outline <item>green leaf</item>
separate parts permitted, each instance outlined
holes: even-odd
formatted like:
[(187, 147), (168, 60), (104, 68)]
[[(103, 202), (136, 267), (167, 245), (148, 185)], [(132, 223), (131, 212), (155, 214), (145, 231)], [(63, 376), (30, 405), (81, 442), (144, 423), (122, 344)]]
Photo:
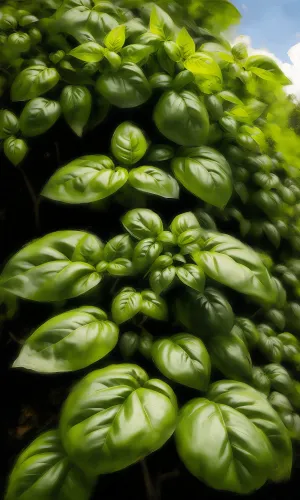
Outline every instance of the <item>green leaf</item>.
[(70, 55), (82, 61), (90, 63), (100, 62), (104, 56), (104, 50), (102, 46), (97, 43), (93, 42), (86, 42), (76, 47), (69, 52), (69, 56)]
[(273, 465), (273, 455), (268, 439), (247, 417), (229, 406), (213, 402), (206, 399), (198, 398), (186, 404), (181, 411), (179, 420), (176, 430), (176, 443), (178, 454), (185, 465), (192, 474), (211, 487), (240, 494), (246, 494), (256, 490), (265, 484), (269, 478)]
[(196, 266), (192, 264), (187, 264), (182, 267), (176, 268), (176, 274), (180, 281), (189, 287), (201, 293), (205, 292), (204, 291), (205, 283), (205, 275), (203, 271)]
[(111, 51), (115, 52), (119, 52), (122, 48), (125, 42), (125, 25), (119, 25), (111, 30), (106, 36), (104, 39), (104, 43), (107, 48)]
[(238, 380), (247, 382), (251, 382), (252, 378), (252, 363), (250, 354), (244, 342), (238, 337), (232, 333), (228, 335), (220, 335), (213, 338), (208, 344), (208, 351), (211, 357), (213, 367), (217, 368), (227, 379)]
[(12, 101), (24, 101), (38, 97), (43, 94), (44, 94), (56, 86), (60, 78), (59, 74), (55, 68), (49, 68), (39, 65), (31, 66), (21, 71), (12, 83), (11, 90), (11, 97)]
[(108, 264), (107, 269), (108, 273), (113, 276), (119, 277), (128, 276), (132, 276), (135, 274), (135, 270), (132, 263), (129, 259), (123, 258), (119, 258)]
[(150, 23), (150, 29), (151, 33), (160, 37), (164, 41), (173, 39), (175, 32), (175, 27), (173, 22), (171, 18), (164, 10), (157, 6), (154, 6), (151, 12)]
[(300, 440), (300, 417), (294, 410), (291, 404), (288, 399), (283, 395), (277, 392), (272, 392), (269, 397), (269, 401), (273, 408), (277, 411), (288, 432), (291, 439)]
[(195, 43), (193, 39), (189, 34), (186, 28), (182, 28), (182, 29), (179, 33), (176, 39), (176, 42), (180, 49), (182, 53), (182, 55), (184, 59), (188, 59), (190, 57), (196, 52)]
[(125, 333), (121, 335), (119, 342), (119, 348), (124, 359), (129, 359), (134, 356), (138, 348), (139, 344), (140, 337), (134, 332), (125, 332)]
[(191, 212), (186, 212), (175, 217), (171, 224), (170, 229), (174, 236), (178, 237), (182, 234), (189, 230), (197, 229), (201, 229), (198, 221), (195, 215)]
[(20, 129), (23, 135), (29, 137), (40, 135), (48, 131), (55, 123), (58, 119), (61, 113), (61, 108), (58, 102), (49, 100), (44, 98), (35, 98), (28, 102), (25, 106), (20, 116)]
[(231, 103), (239, 105), (243, 105), (243, 103), (233, 92), (224, 90), (226, 91), (219, 92), (217, 95), (222, 98), (222, 99)]
[(128, 173), (126, 169), (119, 167), (115, 168), (111, 159), (102, 155), (91, 155), (79, 158), (64, 166), (57, 170), (49, 180), (41, 194), (45, 197), (57, 201), (75, 204), (90, 203), (107, 198), (119, 190), (127, 181), (128, 177)]
[(207, 42), (203, 44), (202, 44), (199, 50), (200, 51), (209, 54), (221, 67), (228, 66), (228, 63), (234, 63), (234, 57), (233, 57), (231, 49), (226, 47), (220, 43), (211, 42)]
[(151, 194), (159, 196), (164, 198), (179, 199), (179, 187), (177, 182), (172, 176), (168, 174), (164, 171), (156, 167), (148, 166), (144, 166), (132, 169), (129, 175), (129, 181), (132, 186), (140, 191)]
[(25, 500), (30, 500), (30, 498), (54, 498), (57, 500), (64, 500), (70, 498), (74, 500), (87, 500), (91, 497), (94, 484), (94, 478), (89, 478), (84, 474), (82, 470), (70, 462), (62, 445), (58, 431), (54, 430), (43, 433), (28, 446), (19, 456), (10, 476), (7, 492), (5, 496), (6, 500), (13, 500), (21, 497)]
[(22, 298), (40, 302), (51, 302), (64, 300), (84, 294), (98, 284), (101, 278), (96, 271), (94, 266), (101, 258), (103, 244), (97, 237), (85, 232), (68, 230), (51, 233), (28, 244), (9, 260), (0, 276), (0, 287), (9, 292)]
[(119, 293), (114, 299), (112, 305), (112, 316), (114, 323), (121, 324), (131, 319), (135, 316), (140, 312), (142, 307), (143, 301), (141, 294), (136, 292), (134, 288), (123, 288)]
[(294, 389), (293, 380), (288, 371), (284, 367), (277, 363), (272, 363), (264, 367), (264, 370), (269, 379), (271, 383), (271, 388), (276, 391), (280, 392), (289, 398), (294, 394)]
[(202, 391), (206, 391), (210, 380), (210, 370), (211, 372), (210, 358), (205, 346), (201, 340), (194, 336), (186, 333), (180, 333), (169, 338), (162, 339), (155, 342), (152, 347), (152, 358), (156, 366), (162, 374), (171, 380), (188, 387)]
[(270, 392), (270, 387), (271, 385), (269, 379), (261, 367), (253, 367), (252, 378), (251, 385), (259, 391), (265, 395), (268, 396)]
[(166, 137), (177, 144), (184, 146), (198, 146), (206, 142), (209, 130), (209, 121), (208, 114), (204, 105), (195, 93), (188, 91), (177, 92), (173, 91), (168, 91), (163, 94), (155, 107), (153, 116), (156, 125), (160, 132)]
[(136, 245), (134, 249), (132, 261), (133, 261), (134, 269), (139, 273), (145, 272), (149, 270), (153, 263), (159, 256), (163, 250), (163, 246), (161, 242), (156, 242), (154, 238), (145, 238)]
[(81, 137), (83, 133), (83, 130), (87, 123), (89, 119), (91, 113), (92, 103), (92, 98), (90, 92), (86, 87), (72, 85), (74, 86), (66, 86), (62, 91), (60, 100), (61, 104), (62, 111), (65, 119), (75, 134)]
[(168, 310), (167, 305), (164, 299), (158, 296), (157, 294), (150, 290), (145, 290), (141, 292), (142, 300), (141, 312), (145, 315), (153, 319), (162, 321), (166, 321), (168, 318)]
[(60, 428), (63, 444), (71, 460), (91, 476), (115, 472), (137, 462), (161, 447), (171, 436), (175, 429), (177, 414), (177, 407), (176, 396), (170, 387), (165, 383), (157, 379), (150, 380), (144, 370), (133, 364), (114, 365), (92, 372), (82, 379), (72, 390), (63, 408), (60, 421)]
[(193, 253), (193, 257), (198, 266), (211, 278), (242, 293), (249, 295), (266, 303), (272, 303), (276, 302), (276, 296), (270, 275), (258, 255), (249, 247), (231, 236), (217, 233), (210, 233), (205, 243), (202, 247), (202, 251)]
[(172, 284), (176, 276), (176, 268), (173, 266), (169, 266), (168, 268), (155, 270), (150, 273), (149, 282), (152, 290), (158, 295), (167, 290)]
[(129, 259), (133, 256), (134, 245), (132, 240), (129, 235), (125, 234), (120, 235), (116, 236), (110, 240), (108, 242), (105, 246), (103, 252), (103, 256), (105, 261), (111, 262), (121, 258)]
[(111, 143), (111, 148), (113, 154), (121, 164), (131, 166), (141, 160), (146, 153), (148, 146), (147, 141), (143, 132), (140, 128), (129, 122), (125, 122), (118, 126), (113, 135)]
[(201, 52), (197, 52), (188, 58), (184, 63), (185, 68), (195, 75), (205, 79), (211, 77), (215, 77), (222, 82), (223, 79), (221, 70), (219, 66), (212, 57), (208, 54)]
[(4, 152), (6, 156), (13, 165), (16, 166), (21, 163), (27, 154), (28, 152), (28, 147), (26, 143), (23, 139), (17, 139), (16, 137), (12, 136), (4, 140)]
[(122, 65), (118, 71), (106, 72), (102, 74), (96, 82), (96, 90), (113, 105), (120, 108), (130, 108), (139, 106), (145, 103), (151, 96), (151, 88), (142, 70), (135, 63), (127, 63)]
[[(214, 383), (208, 392), (207, 397), (218, 404), (230, 406), (246, 417), (264, 434), (272, 448), (273, 462), (273, 466), (270, 471), (269, 478), (277, 482), (289, 479), (291, 470), (293, 456), (291, 443), (285, 428), (276, 412), (272, 409), (265, 396), (248, 385), (241, 382), (231, 381), (224, 380)], [(248, 449), (246, 444), (241, 449)]]
[(10, 111), (6, 109), (2, 109), (4, 110), (0, 110), (0, 139), (5, 139), (9, 137), (18, 133), (19, 129), (19, 121), (16, 115)]
[(136, 239), (141, 240), (147, 238), (156, 238), (163, 230), (163, 224), (159, 216), (152, 211), (147, 209), (135, 209), (126, 213), (121, 219), (121, 221), (126, 230)]
[(291, 83), (289, 79), (285, 75), (281, 69), (280, 69), (275, 60), (270, 57), (263, 55), (255, 55), (249, 57), (246, 62), (245, 69), (249, 70), (260, 78), (264, 80), (270, 81), (278, 84), (285, 85), (290, 85)]
[(174, 150), (172, 146), (162, 145), (155, 145), (157, 146), (152, 146), (147, 153), (146, 158), (147, 161), (152, 163), (153, 162), (157, 162), (166, 161), (172, 159), (174, 156)]
[(145, 45), (139, 44), (130, 44), (122, 49), (120, 52), (120, 55), (123, 63), (133, 63), (141, 65), (147, 61), (149, 57), (154, 51), (153, 47)]
[(31, 334), (31, 335), (25, 342), (18, 357), (12, 366), (15, 368), (24, 368), (42, 373), (53, 373), (74, 371), (84, 368), (106, 356), (115, 346), (118, 340), (118, 327), (113, 323), (107, 320), (106, 314), (102, 310), (95, 307), (83, 307), (61, 314), (47, 321)]
[(259, 333), (255, 325), (252, 321), (247, 318), (241, 317), (237, 317), (236, 319), (236, 323), (238, 327), (242, 330), (243, 336), (247, 345), (249, 349), (251, 349), (256, 346), (259, 341)]
[(176, 299), (176, 318), (182, 325), (197, 336), (205, 338), (214, 335), (228, 335), (232, 329), (234, 324), (234, 315), (230, 304), (221, 292), (212, 288), (206, 288), (203, 294), (198, 293), (188, 288)]
[(232, 178), (231, 169), (225, 158), (219, 153), (213, 149), (204, 146), (195, 148), (188, 148), (180, 152), (182, 155), (172, 160), (172, 169), (177, 179), (186, 189), (199, 198), (212, 205), (222, 208), (226, 206), (232, 194)]

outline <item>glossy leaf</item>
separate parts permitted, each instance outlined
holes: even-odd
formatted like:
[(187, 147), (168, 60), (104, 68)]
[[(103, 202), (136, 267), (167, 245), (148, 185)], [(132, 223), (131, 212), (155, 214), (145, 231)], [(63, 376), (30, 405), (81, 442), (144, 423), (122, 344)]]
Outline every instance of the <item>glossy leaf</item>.
[(59, 102), (49, 100), (44, 98), (34, 98), (25, 105), (20, 117), (20, 128), (23, 135), (29, 137), (37, 136), (46, 132), (53, 126), (60, 116), (61, 110)]
[(134, 248), (134, 244), (129, 235), (125, 234), (122, 234), (115, 237), (108, 241), (104, 248), (103, 253), (104, 260), (109, 261), (113, 261), (120, 258), (130, 259), (132, 256)]
[(203, 271), (196, 266), (192, 264), (187, 264), (183, 266), (176, 268), (176, 274), (180, 281), (189, 287), (201, 293), (205, 292), (204, 291), (205, 283), (205, 275)]
[(196, 51), (195, 47), (195, 43), (193, 39), (189, 34), (186, 28), (182, 28), (182, 29), (179, 33), (176, 39), (176, 42), (180, 49), (182, 53), (183, 59), (187, 59), (192, 56), (195, 52)]
[(230, 406), (248, 418), (265, 436), (268, 440), (272, 448), (273, 461), (273, 465), (268, 478), (278, 481), (289, 479), (291, 471), (292, 461), (292, 448), (290, 440), (286, 431), (277, 413), (272, 409), (265, 396), (248, 385), (241, 382), (229, 381), (224, 380), (213, 384), (208, 392), (207, 397), (216, 403)]
[(199, 398), (191, 401), (185, 405), (181, 411), (179, 421), (176, 430), (176, 440), (177, 450), (181, 459), (190, 472), (199, 479), (214, 488), (241, 494), (249, 493), (262, 486), (268, 479), (273, 466), (273, 458), (271, 448), (266, 436), (245, 416), (229, 406), (213, 402), (206, 399)]
[(84, 128), (88, 121), (90, 116), (92, 105), (92, 99), (91, 95), (89, 91), (86, 87), (72, 85), (74, 86), (68, 86), (63, 89), (60, 100), (63, 114), (65, 119), (75, 134), (81, 137), (83, 133)]
[(115, 168), (111, 159), (102, 155), (92, 155), (79, 158), (62, 167), (55, 172), (42, 191), (42, 195), (47, 198), (57, 201), (74, 204), (89, 203), (104, 199), (110, 196), (120, 189), (126, 182), (128, 178), (128, 173), (126, 169), (119, 167)]
[(104, 40), (104, 43), (107, 48), (111, 51), (115, 52), (119, 52), (123, 46), (125, 42), (125, 25), (119, 25), (111, 30), (106, 36)]
[(151, 33), (160, 37), (164, 41), (172, 39), (174, 35), (175, 29), (173, 22), (171, 18), (164, 10), (157, 6), (154, 6), (151, 13), (150, 22), (150, 29)]
[(136, 365), (123, 364), (109, 366), (91, 373), (81, 380), (72, 390), (63, 408), (60, 423), (60, 430), (64, 446), (72, 461), (92, 476), (114, 472), (125, 468), (138, 461), (159, 448), (171, 437), (175, 428), (177, 413), (176, 397), (171, 388), (163, 382), (155, 379), (149, 380), (146, 372)]
[(141, 129), (129, 122), (125, 122), (118, 126), (114, 133), (112, 138), (111, 145), (112, 152), (117, 159), (120, 163), (128, 166), (133, 165), (142, 159), (145, 154), (147, 150), (148, 146), (146, 139)]
[(141, 166), (143, 167), (133, 168), (129, 174), (129, 181), (132, 186), (140, 191), (151, 194), (159, 196), (165, 198), (170, 198), (174, 199), (179, 198), (179, 187), (177, 181), (170, 175), (161, 169), (151, 166)]
[(121, 324), (133, 318), (137, 314), (142, 310), (143, 300), (141, 294), (136, 292), (133, 288), (128, 287), (122, 289), (119, 293), (114, 299), (112, 305), (112, 316), (115, 323)]
[(11, 88), (11, 97), (12, 101), (24, 101), (38, 97), (52, 89), (58, 83), (60, 76), (55, 68), (50, 68), (40, 65), (35, 65), (27, 68), (20, 72), (14, 81)]
[(141, 293), (142, 301), (141, 312), (145, 315), (153, 319), (164, 321), (168, 320), (168, 310), (167, 305), (164, 299), (158, 296), (157, 294), (150, 290), (145, 290)]
[(0, 109), (0, 139), (5, 139), (11, 136), (16, 134), (19, 130), (19, 123), (18, 119), (16, 115), (10, 111), (6, 109), (2, 109), (1, 111)]
[(116, 72), (110, 72), (102, 74), (96, 82), (96, 90), (108, 100), (111, 104), (120, 108), (130, 108), (139, 106), (146, 102), (151, 97), (151, 88), (142, 70), (135, 63), (127, 63), (122, 65), (120, 69)]
[(4, 152), (7, 158), (16, 166), (20, 164), (26, 156), (28, 152), (28, 147), (26, 143), (23, 139), (18, 139), (13, 136), (8, 137), (10, 138), (5, 139), (4, 144)]
[(70, 51), (69, 55), (70, 55), (82, 61), (90, 63), (100, 62), (104, 56), (104, 50), (102, 46), (97, 43), (91, 41), (82, 44), (76, 47)]
[(212, 362), (212, 366), (216, 368), (226, 377), (230, 379), (250, 382), (252, 378), (252, 362), (250, 354), (247, 347), (243, 341), (232, 333), (228, 335), (218, 335), (208, 342), (208, 350), (210, 354)]
[(232, 191), (231, 169), (225, 158), (220, 153), (210, 148), (202, 147), (191, 148), (181, 151), (181, 156), (172, 160), (172, 168), (176, 177), (183, 186), (193, 194), (204, 201), (220, 208), (224, 207), (231, 197)]
[(277, 392), (272, 392), (269, 397), (269, 401), (273, 408), (277, 411), (288, 432), (291, 439), (300, 440), (300, 416), (295, 412), (293, 407), (289, 401), (284, 395)]
[(193, 254), (193, 258), (209, 277), (242, 293), (247, 294), (268, 303), (276, 302), (276, 298), (270, 275), (258, 255), (250, 248), (231, 236), (215, 233), (211, 233), (204, 245), (201, 252)]
[(212, 288), (206, 288), (204, 294), (197, 293), (188, 289), (177, 298), (176, 303), (176, 316), (178, 321), (186, 328), (196, 335), (203, 338), (214, 335), (228, 335), (232, 329), (234, 324), (234, 315), (231, 307), (229, 303), (221, 292)]
[(118, 340), (118, 327), (113, 323), (107, 320), (106, 314), (102, 310), (95, 307), (90, 307), (84, 306), (84, 307), (63, 313), (47, 321), (31, 334), (31, 335), (25, 342), (18, 357), (12, 367), (19, 368), (24, 368), (42, 373), (52, 373), (73, 371), (84, 368), (106, 356), (115, 346)]
[(81, 295), (97, 285), (101, 279), (94, 266), (101, 258), (102, 252), (102, 242), (95, 236), (85, 232), (68, 230), (51, 233), (28, 244), (10, 259), (2, 271), (0, 278), (0, 286), (5, 290), (22, 298), (40, 302), (50, 302), (64, 300)]
[(170, 266), (164, 269), (152, 271), (149, 278), (149, 283), (152, 289), (155, 293), (159, 295), (163, 292), (167, 290), (173, 283), (176, 276), (176, 269), (174, 266)]
[(141, 240), (147, 238), (154, 238), (158, 236), (163, 230), (163, 225), (161, 220), (159, 216), (152, 211), (147, 209), (135, 209), (128, 212), (122, 217), (121, 221), (126, 230), (136, 239)]
[(208, 114), (204, 105), (200, 100), (197, 95), (192, 92), (184, 90), (180, 92), (170, 91), (163, 93), (154, 110), (154, 120), (157, 127), (162, 134), (169, 139), (177, 144), (184, 146), (198, 146), (204, 143), (208, 137), (209, 127), (209, 121)]
[(19, 456), (11, 474), (5, 499), (10, 500), (21, 498), (25, 500), (29, 500), (35, 497), (43, 500), (51, 497), (60, 500), (88, 500), (91, 496), (94, 483), (94, 479), (89, 478), (83, 473), (81, 469), (71, 463), (62, 445), (58, 431), (54, 430), (43, 433), (30, 444)]

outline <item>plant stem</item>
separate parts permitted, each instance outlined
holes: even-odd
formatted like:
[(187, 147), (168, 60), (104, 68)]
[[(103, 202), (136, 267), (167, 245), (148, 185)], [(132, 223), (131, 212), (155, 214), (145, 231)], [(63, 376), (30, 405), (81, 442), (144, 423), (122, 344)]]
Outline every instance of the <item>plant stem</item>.
[(141, 461), (141, 465), (143, 473), (144, 481), (146, 489), (147, 499), (148, 500), (157, 500), (157, 495), (150, 476), (149, 470), (147, 466), (146, 460), (145, 459)]

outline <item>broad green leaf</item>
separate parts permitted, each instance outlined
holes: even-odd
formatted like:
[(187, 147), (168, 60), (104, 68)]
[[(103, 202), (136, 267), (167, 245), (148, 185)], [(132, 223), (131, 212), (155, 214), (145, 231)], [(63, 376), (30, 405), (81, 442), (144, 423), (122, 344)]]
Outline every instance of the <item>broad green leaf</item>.
[(202, 391), (206, 391), (210, 380), (210, 373), (211, 369), (210, 358), (205, 346), (201, 340), (194, 336), (186, 333), (180, 333), (167, 338), (154, 342), (151, 352), (154, 363), (162, 374), (171, 380), (188, 387)]
[(86, 42), (76, 47), (70, 51), (69, 55), (70, 55), (82, 61), (90, 63), (100, 62), (104, 56), (104, 50), (102, 46), (97, 43), (93, 42)]
[(259, 340), (259, 334), (257, 329), (255, 325), (250, 319), (243, 317), (237, 317), (236, 319), (236, 323), (238, 327), (242, 330), (243, 336), (244, 339), (249, 349), (251, 349), (256, 346)]
[(199, 76), (203, 78), (217, 77), (222, 82), (222, 74), (221, 70), (219, 66), (212, 57), (208, 54), (200, 52), (196, 52), (196, 53), (188, 58), (184, 63), (185, 68), (195, 75)]
[(9, 292), (19, 297), (39, 302), (51, 302), (64, 300), (84, 294), (98, 284), (101, 278), (93, 266), (101, 260), (103, 244), (97, 237), (86, 232), (66, 230), (51, 233), (28, 244), (10, 259), (2, 271), (0, 278), (0, 287)]
[(192, 255), (197, 264), (210, 278), (215, 280), (240, 292), (251, 296), (266, 303), (274, 303), (276, 300), (276, 295), (272, 284), (271, 277), (258, 255), (252, 249), (233, 237), (219, 233), (210, 233), (201, 251)]
[(105, 260), (111, 262), (117, 259), (121, 258), (130, 259), (132, 256), (134, 248), (133, 242), (129, 235), (125, 234), (122, 234), (115, 237), (108, 241), (104, 248), (103, 252), (103, 256)]
[(126, 230), (135, 238), (139, 240), (142, 240), (146, 238), (156, 238), (163, 230), (163, 224), (159, 216), (152, 211), (148, 209), (135, 209), (126, 213), (121, 219), (121, 221)]
[(219, 92), (218, 95), (220, 97), (224, 100), (234, 104), (240, 105), (244, 104), (243, 103), (233, 92), (224, 90), (226, 91)]
[(35, 98), (28, 102), (25, 106), (20, 116), (20, 129), (23, 135), (29, 137), (33, 137), (47, 132), (55, 123), (58, 119), (61, 113), (61, 108), (58, 102), (49, 100), (44, 98)]
[(175, 217), (171, 224), (170, 228), (172, 233), (177, 237), (189, 230), (200, 229), (200, 225), (195, 215), (191, 212), (186, 212)]
[(0, 139), (5, 139), (18, 133), (19, 129), (19, 121), (16, 115), (10, 111), (6, 109), (2, 109), (1, 111), (0, 109)]
[(120, 163), (128, 166), (133, 165), (142, 159), (146, 152), (148, 147), (148, 143), (142, 130), (131, 122), (124, 122), (118, 126), (113, 135), (111, 145), (112, 152)]
[(107, 198), (120, 189), (126, 182), (128, 178), (128, 173), (126, 169), (119, 167), (115, 168), (111, 159), (102, 155), (92, 155), (79, 158), (64, 166), (57, 170), (49, 180), (41, 194), (45, 197), (57, 201), (75, 204), (90, 203)]
[(26, 156), (28, 152), (28, 147), (26, 143), (23, 139), (18, 139), (13, 136), (11, 136), (4, 140), (4, 151), (5, 155), (14, 166), (16, 166), (21, 163)]
[(119, 52), (122, 48), (125, 42), (125, 25), (119, 25), (111, 30), (106, 36), (104, 40), (104, 43), (107, 48), (111, 51), (115, 52)]
[(168, 311), (167, 304), (164, 299), (159, 296), (151, 290), (145, 290), (141, 292), (142, 300), (141, 313), (153, 319), (164, 321), (168, 320)]
[(145, 330), (143, 330), (139, 338), (139, 342), (138, 349), (139, 353), (146, 358), (146, 359), (151, 360), (151, 351), (153, 343), (153, 337), (150, 333)]
[(154, 6), (151, 12), (150, 23), (150, 29), (151, 33), (160, 37), (164, 41), (173, 39), (175, 32), (175, 27), (173, 22), (171, 18), (164, 10), (157, 6)]
[[(292, 465), (292, 448), (291, 443), (285, 428), (278, 415), (269, 404), (265, 396), (248, 385), (241, 382), (223, 380), (212, 384), (208, 392), (207, 397), (217, 403), (230, 406), (249, 419), (265, 436), (269, 442), (272, 448), (273, 466), (268, 477), (276, 482), (289, 479)], [(247, 449), (246, 446), (241, 449)]]
[(277, 392), (272, 392), (269, 397), (269, 401), (272, 406), (278, 413), (288, 432), (291, 439), (300, 440), (300, 417), (295, 411), (293, 407), (289, 401), (284, 395)]
[(265, 484), (269, 478), (274, 464), (271, 446), (265, 434), (252, 423), (250, 419), (230, 406), (216, 403), (207, 399), (198, 398), (191, 401), (185, 405), (181, 411), (175, 435), (177, 450), (181, 459), (189, 471), (199, 479), (211, 487), (240, 494), (246, 494), (256, 490)]
[(30, 444), (19, 456), (10, 475), (8, 487), (5, 499), (12, 500), (19, 498), (23, 500), (54, 498), (57, 500), (88, 500), (91, 496), (95, 480), (86, 476), (80, 468), (71, 463), (62, 445), (58, 430), (54, 430), (43, 433)]
[(253, 55), (248, 58), (246, 62), (245, 68), (258, 76), (262, 79), (283, 85), (290, 85), (290, 81), (279, 67), (275, 60), (268, 56), (262, 55)]
[(135, 274), (135, 270), (133, 266), (133, 264), (129, 259), (123, 258), (119, 258), (108, 264), (107, 268), (107, 272), (111, 275), (117, 277), (132, 276)]
[(89, 119), (91, 113), (92, 103), (92, 98), (90, 92), (86, 87), (72, 85), (74, 86), (67, 86), (62, 90), (60, 101), (63, 114), (65, 119), (75, 134), (81, 137), (83, 133), (83, 130), (87, 123)]
[(195, 148), (188, 148), (179, 152), (180, 156), (172, 160), (172, 169), (177, 179), (186, 189), (199, 198), (212, 205), (222, 208), (226, 206), (232, 194), (232, 176), (230, 167), (225, 158), (220, 153), (213, 149), (204, 146)]
[(150, 273), (149, 282), (152, 290), (158, 295), (167, 290), (173, 283), (176, 276), (176, 268), (173, 266), (169, 266), (168, 268), (155, 270)]
[(176, 300), (176, 315), (178, 322), (198, 337), (204, 338), (212, 336), (224, 335), (227, 336), (232, 329), (234, 324), (234, 315), (230, 304), (221, 292), (212, 288), (206, 288), (204, 293), (197, 293), (188, 287), (184, 292), (179, 295)]
[(120, 55), (123, 63), (133, 63), (141, 65), (142, 62), (146, 62), (151, 54), (155, 51), (152, 46), (150, 46), (139, 44), (130, 44), (122, 49), (120, 52)]
[[(227, 66), (229, 62), (230, 63), (234, 63), (234, 58), (230, 49), (224, 47), (224, 45), (218, 43), (212, 42), (207, 42), (203, 44), (202, 44), (199, 50), (200, 51), (208, 54), (222, 67)], [(226, 64), (223, 63), (225, 62)]]
[(123, 288), (114, 299), (112, 305), (112, 317), (115, 323), (121, 324), (133, 318), (137, 314), (141, 311), (143, 300), (141, 294), (136, 292), (134, 288)]
[(106, 356), (115, 346), (118, 340), (118, 327), (113, 323), (107, 320), (106, 314), (102, 310), (95, 307), (81, 307), (81, 308), (63, 313), (47, 321), (31, 334), (31, 335), (25, 342), (18, 357), (12, 366), (15, 368), (24, 368), (42, 373), (53, 373), (74, 371), (84, 368)]
[(155, 107), (153, 116), (156, 125), (160, 132), (166, 137), (177, 144), (184, 146), (198, 146), (206, 141), (209, 130), (209, 119), (208, 114), (204, 105), (195, 93), (188, 91), (177, 92), (173, 91), (168, 91), (163, 94)]
[(129, 359), (134, 356), (134, 355), (138, 348), (140, 339), (139, 335), (134, 332), (126, 332), (121, 335), (118, 345), (121, 353), (124, 359)]
[(228, 335), (221, 335), (214, 337), (210, 342), (209, 340), (207, 346), (212, 362), (212, 366), (218, 369), (227, 379), (238, 380), (251, 383), (252, 377), (252, 362), (250, 354), (246, 345), (241, 339), (232, 333)]
[(264, 370), (270, 381), (272, 389), (281, 393), (285, 395), (286, 397), (291, 398), (294, 392), (294, 388), (293, 381), (289, 373), (284, 367), (277, 363), (272, 363), (264, 367)]
[(205, 292), (204, 291), (205, 283), (205, 275), (203, 271), (196, 266), (192, 264), (187, 264), (182, 267), (176, 268), (176, 274), (180, 281), (189, 287), (201, 293)]
[(162, 145), (155, 145), (157, 146), (152, 146), (147, 153), (146, 158), (147, 162), (157, 162), (166, 161), (172, 159), (174, 156), (174, 150), (172, 146)]
[(261, 367), (253, 367), (251, 385), (256, 389), (265, 395), (268, 396), (270, 392), (270, 387), (271, 385), (269, 379)]
[(138, 273), (146, 272), (150, 269), (153, 263), (159, 256), (163, 250), (163, 244), (159, 242), (156, 242), (154, 238), (145, 238), (138, 243), (135, 247), (133, 253), (132, 261), (135, 269)]
[(151, 88), (142, 70), (134, 63), (130, 62), (122, 65), (118, 71), (106, 72), (102, 74), (96, 82), (96, 90), (113, 105), (120, 108), (130, 108), (139, 106), (145, 103), (151, 96)]
[(195, 47), (195, 43), (193, 39), (185, 28), (182, 28), (182, 29), (179, 33), (176, 39), (176, 42), (180, 49), (182, 53), (183, 59), (187, 59), (192, 56), (195, 52), (196, 51)]
[(162, 381), (155, 379), (149, 380), (146, 372), (136, 365), (128, 364), (112, 365), (93, 372), (82, 379), (72, 390), (62, 410), (60, 422), (60, 431), (64, 447), (70, 459), (91, 476), (114, 472), (125, 468), (139, 461), (149, 454), (160, 448), (171, 436), (175, 429), (177, 414), (177, 407), (176, 396), (170, 387)]
[(140, 191), (151, 194), (166, 198), (179, 199), (179, 187), (177, 182), (171, 175), (160, 169), (156, 167), (150, 166), (143, 166), (136, 168), (132, 169), (129, 174), (129, 181), (132, 186)]
[(32, 66), (25, 69), (20, 72), (13, 82), (11, 88), (11, 97), (12, 101), (24, 101), (29, 100), (44, 94), (56, 86), (60, 78), (59, 74), (55, 68), (48, 68), (44, 66), (38, 65), (36, 66)]

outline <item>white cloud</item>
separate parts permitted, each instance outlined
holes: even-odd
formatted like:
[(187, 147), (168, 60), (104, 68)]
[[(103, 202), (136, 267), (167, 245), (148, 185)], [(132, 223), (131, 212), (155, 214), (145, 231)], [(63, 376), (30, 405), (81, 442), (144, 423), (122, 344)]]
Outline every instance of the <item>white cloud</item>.
[(286, 75), (292, 81), (292, 85), (285, 87), (286, 93), (295, 95), (300, 100), (300, 43), (298, 43), (289, 49), (288, 53), (291, 63), (282, 62), (281, 60), (268, 50), (263, 48), (261, 49), (254, 49), (252, 46), (252, 42), (250, 36), (240, 36), (235, 39), (234, 43), (241, 42), (245, 43), (248, 47), (249, 54), (263, 54), (273, 58)]

